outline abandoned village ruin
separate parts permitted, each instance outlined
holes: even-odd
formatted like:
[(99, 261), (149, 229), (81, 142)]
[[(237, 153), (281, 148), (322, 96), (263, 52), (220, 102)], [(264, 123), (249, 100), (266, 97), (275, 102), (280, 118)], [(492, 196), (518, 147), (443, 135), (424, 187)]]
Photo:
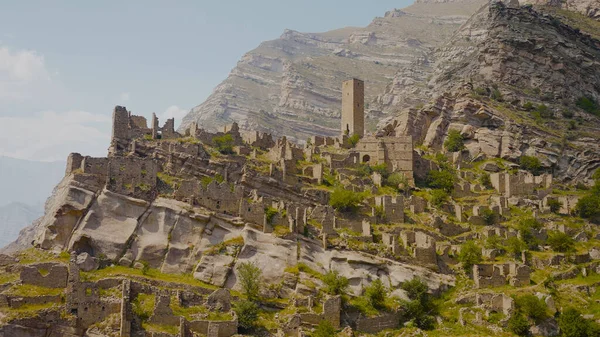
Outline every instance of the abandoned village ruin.
[[(560, 213), (569, 214), (577, 199), (551, 194), (552, 174), (534, 176), (529, 172), (503, 173), (490, 163), (491, 194), (467, 172), (461, 172), (452, 192), (455, 198), (488, 196), (488, 206), (472, 203), (446, 203), (441, 206), (451, 216), (435, 214), (429, 226), (412, 227), (408, 218), (428, 212), (430, 201), (409, 192), (417, 182), (438, 166), (415, 149), (411, 136), (365, 134), (364, 81), (352, 79), (343, 83), (340, 137), (312, 137), (304, 147), (264, 133), (241, 131), (235, 123), (216, 133), (207, 132), (193, 122), (183, 135), (175, 131), (173, 118), (161, 127), (155, 114), (149, 122), (119, 106), (114, 108), (111, 144), (106, 158), (94, 158), (75, 153), (69, 155), (65, 178), (55, 192), (65, 196), (66, 204), (49, 205), (49, 215), (41, 220), (45, 230), (36, 238), (34, 245), (45, 250), (71, 252), (68, 263), (36, 263), (24, 266), (19, 273), (21, 283), (66, 289), (66, 311), (77, 318), (73, 331), (82, 331), (112, 315), (118, 315), (120, 322), (120, 336), (131, 336), (133, 317), (130, 303), (142, 293), (157, 297), (149, 323), (179, 326), (179, 336), (205, 335), (211, 337), (227, 337), (238, 333), (238, 322), (231, 305), (235, 261), (243, 256), (267, 259), (262, 266), (269, 281), (283, 280), (284, 289), (273, 295), (293, 298), (296, 306), (309, 308), (281, 326), (280, 332), (290, 336), (327, 319), (336, 329), (346, 324), (358, 331), (374, 333), (399, 326), (398, 314), (388, 313), (372, 318), (354, 312), (341, 317), (342, 306), (340, 296), (317, 299), (315, 290), (300, 282), (289, 279), (283, 269), (307, 260), (316, 266), (326, 261), (332, 269), (347, 269), (354, 262), (366, 270), (358, 277), (351, 276), (351, 289), (357, 293), (373, 273), (387, 275), (393, 287), (421, 274), (434, 294), (454, 285), (449, 266), (455, 264), (461, 243), (477, 236), (507, 238), (518, 235), (517, 231), (500, 226), (497, 220), (510, 215), (510, 205), (527, 204), (536, 214), (549, 213), (548, 201), (561, 199)], [(518, 287), (529, 285), (531, 269), (538, 265), (549, 265), (566, 258), (590, 262), (590, 254), (568, 256), (557, 254), (546, 260), (530, 260), (524, 255), (523, 262), (474, 264), (472, 275), (476, 288), (496, 287), (508, 284)], [(167, 283), (150, 284), (143, 281), (109, 277), (97, 280), (83, 280), (79, 273), (97, 269), (100, 264), (156, 268), (165, 273), (192, 273), (194, 278), (222, 289), (194, 287), (180, 289)], [(352, 212), (330, 206), (331, 185), (369, 196)], [(479, 293), (470, 301), (491, 311), (508, 313), (515, 307), (511, 297), (493, 293)], [(191, 319), (176, 315), (170, 306), (173, 301), (182, 307), (204, 306), (228, 316), (220, 321), (208, 317)], [(61, 303), (61, 296), (16, 296), (0, 294), (0, 305), (14, 308), (35, 303)], [(383, 186), (384, 175), (401, 174), (400, 193), (387, 193)], [(448, 153), (447, 159), (454, 165), (468, 168), (472, 163), (463, 152)], [(370, 166), (381, 168), (360, 176), (356, 169)], [(498, 251), (484, 248), (483, 255), (493, 261)], [(372, 249), (360, 249), (377, 243), (385, 250), (375, 255)], [(470, 231), (466, 224), (484, 227), (483, 234)], [(342, 258), (336, 250), (360, 250)], [(107, 299), (98, 294), (116, 290), (115, 296)], [(547, 229), (543, 228), (533, 234), (542, 237), (547, 235)]]

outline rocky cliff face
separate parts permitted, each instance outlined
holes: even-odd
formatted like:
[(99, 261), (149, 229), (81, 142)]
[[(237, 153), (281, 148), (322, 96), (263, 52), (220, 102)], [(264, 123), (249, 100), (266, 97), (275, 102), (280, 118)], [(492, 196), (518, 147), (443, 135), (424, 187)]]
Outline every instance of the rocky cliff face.
[(556, 18), (528, 8), (509, 8), (499, 3), (483, 7), (459, 29), (450, 41), (432, 55), (436, 60), (428, 86), (431, 92), (444, 95), (423, 108), (404, 111), (389, 124), (386, 120), (381, 126), (388, 124), (383, 133), (395, 129), (396, 133), (413, 135), (416, 142), (428, 147), (441, 149), (448, 131), (453, 129), (461, 131), (471, 156), (502, 157), (516, 162), (521, 155), (532, 155), (541, 158), (545, 166), (566, 181), (587, 179), (600, 165), (600, 154), (598, 144), (598, 117), (579, 108), (576, 102), (584, 96), (596, 101), (600, 96), (599, 75), (600, 42), (579, 30), (563, 24)]
[(452, 34), (483, 2), (478, 0), (427, 3), (421, 1), (405, 9), (390, 11), (364, 28), (348, 28), (317, 34), (305, 34), (287, 29), (279, 39), (266, 42), (244, 56), (223, 83), (216, 87), (212, 95), (202, 104), (196, 107), (184, 118), (181, 129), (185, 129), (192, 121), (197, 121), (204, 129), (213, 130), (234, 121), (239, 123), (242, 129), (265, 131), (297, 140), (304, 140), (311, 135), (337, 135), (339, 127), (341, 81), (351, 77), (359, 77), (367, 82), (366, 102), (368, 106), (371, 131), (382, 115), (403, 106), (419, 103), (426, 94), (421, 86), (412, 86), (413, 82), (423, 83), (429, 74), (430, 52), (450, 38)]

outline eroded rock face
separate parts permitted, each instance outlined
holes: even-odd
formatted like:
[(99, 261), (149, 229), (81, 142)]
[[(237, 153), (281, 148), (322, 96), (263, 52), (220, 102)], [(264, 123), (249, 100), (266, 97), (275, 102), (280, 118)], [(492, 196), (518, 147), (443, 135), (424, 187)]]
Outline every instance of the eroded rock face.
[[(212, 95), (202, 104), (193, 108), (183, 121), (180, 129), (184, 130), (192, 121), (211, 131), (234, 121), (243, 129), (272, 132), (276, 136), (286, 136), (291, 139), (303, 141), (310, 135), (337, 135), (339, 128), (341, 81), (355, 76), (368, 82), (366, 96), (371, 116), (378, 119), (384, 113), (409, 104), (423, 102), (415, 95), (419, 90), (412, 86), (413, 82), (424, 83), (430, 71), (429, 51), (445, 42), (451, 35), (485, 1), (467, 0), (448, 3), (418, 3), (402, 10), (391, 11), (381, 18), (377, 18), (366, 28), (346, 28), (319, 34), (309, 34), (286, 30), (279, 39), (262, 43), (259, 47), (243, 56), (226, 80), (216, 87)], [(384, 95), (380, 95), (387, 87), (391, 89)]]
[[(449, 129), (460, 131), (471, 158), (488, 158), (499, 157), (515, 162), (523, 155), (535, 156), (562, 181), (585, 181), (600, 165), (600, 149), (597, 136), (600, 119), (575, 107), (575, 103), (582, 95), (596, 99), (600, 98), (599, 77), (600, 42), (549, 17), (530, 8), (509, 8), (500, 2), (483, 7), (458, 30), (449, 43), (435, 52), (435, 70), (428, 86), (439, 96), (431, 103), (419, 109), (404, 110), (395, 118), (382, 121), (379, 126), (382, 134), (413, 135), (415, 143), (441, 150)], [(544, 106), (552, 114), (539, 124), (527, 117), (534, 112), (523, 108), (526, 102), (536, 102), (535, 106)], [(571, 111), (583, 123), (578, 131), (567, 132), (565, 123), (559, 123), (564, 111)], [(493, 94), (502, 98), (488, 99)]]

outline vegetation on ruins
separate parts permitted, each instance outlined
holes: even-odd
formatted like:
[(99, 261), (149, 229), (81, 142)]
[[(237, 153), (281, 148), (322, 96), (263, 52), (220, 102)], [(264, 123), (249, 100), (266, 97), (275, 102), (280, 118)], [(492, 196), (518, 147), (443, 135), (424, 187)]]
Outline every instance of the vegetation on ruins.
[(474, 241), (470, 240), (464, 243), (461, 248), (460, 252), (458, 256), (458, 261), (461, 263), (464, 270), (467, 274), (471, 273), (474, 265), (482, 261), (482, 256), (481, 249)]
[(464, 141), (463, 137), (460, 131), (456, 130), (450, 130), (448, 133), (446, 141), (444, 142), (444, 146), (448, 152), (457, 152), (462, 150), (465, 148)]
[(600, 169), (595, 171), (592, 177), (595, 183), (593, 187), (588, 191), (588, 193), (578, 200), (575, 211), (580, 217), (584, 218), (589, 219), (594, 222), (600, 222)]
[(258, 318), (260, 309), (258, 305), (254, 302), (249, 300), (243, 300), (234, 304), (233, 310), (234, 310), (237, 316), (239, 326), (244, 329), (247, 330), (254, 328)]
[(215, 136), (213, 139), (213, 143), (214, 143), (216, 149), (222, 154), (232, 154), (233, 152), (234, 140), (231, 134), (227, 133), (219, 136)]
[(329, 204), (331, 206), (338, 211), (343, 212), (352, 212), (356, 210), (360, 204), (364, 199), (364, 194), (359, 192), (355, 192), (351, 190), (347, 190), (341, 187), (336, 187), (330, 195)]
[(550, 232), (548, 236), (547, 243), (554, 251), (558, 252), (562, 252), (564, 253), (574, 251), (575, 247), (575, 242), (572, 237), (562, 232), (556, 231), (554, 232)]
[(372, 306), (377, 309), (381, 309), (385, 307), (385, 301), (388, 295), (388, 289), (384, 286), (382, 281), (380, 279), (376, 279), (364, 289), (364, 294), (369, 301)]
[(432, 301), (428, 292), (428, 286), (419, 277), (415, 277), (411, 280), (403, 283), (401, 288), (407, 292), (408, 301), (401, 301), (402, 315), (402, 319), (406, 322), (410, 322), (415, 326), (421, 329), (428, 330), (433, 328), (435, 323), (435, 316), (437, 313), (437, 308), (434, 302)]
[(358, 143), (360, 140), (360, 135), (356, 134), (354, 134), (349, 137), (348, 136), (348, 141), (351, 147), (355, 147)]
[(568, 308), (562, 312), (558, 318), (558, 323), (561, 331), (561, 335), (565, 337), (585, 337), (600, 336), (600, 325), (592, 320), (585, 319), (577, 309), (572, 308)]
[(238, 275), (240, 284), (243, 292), (247, 299), (254, 302), (260, 300), (260, 291), (262, 280), (262, 272), (260, 268), (251, 262), (245, 262), (238, 265)]
[(519, 164), (521, 168), (530, 172), (535, 175), (539, 174), (541, 170), (542, 167), (539, 158), (532, 156), (525, 155), (521, 156), (519, 160)]
[(311, 335), (311, 337), (332, 337), (336, 335), (336, 331), (332, 324), (329, 321), (323, 320), (321, 321), (320, 321), (315, 330)]
[(324, 291), (329, 294), (334, 295), (344, 295), (346, 292), (349, 285), (349, 280), (345, 277), (339, 274), (339, 272), (335, 270), (331, 270), (321, 277), (321, 279), (325, 285)]

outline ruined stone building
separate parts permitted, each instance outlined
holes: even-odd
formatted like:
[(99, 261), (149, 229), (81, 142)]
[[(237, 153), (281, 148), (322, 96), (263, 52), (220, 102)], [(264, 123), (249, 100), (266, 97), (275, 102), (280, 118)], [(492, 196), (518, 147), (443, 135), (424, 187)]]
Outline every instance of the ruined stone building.
[(343, 82), (342, 89), (342, 106), (341, 129), (341, 134), (351, 136), (355, 134), (361, 137), (364, 135), (365, 128), (364, 125), (364, 81), (357, 79), (353, 79)]

